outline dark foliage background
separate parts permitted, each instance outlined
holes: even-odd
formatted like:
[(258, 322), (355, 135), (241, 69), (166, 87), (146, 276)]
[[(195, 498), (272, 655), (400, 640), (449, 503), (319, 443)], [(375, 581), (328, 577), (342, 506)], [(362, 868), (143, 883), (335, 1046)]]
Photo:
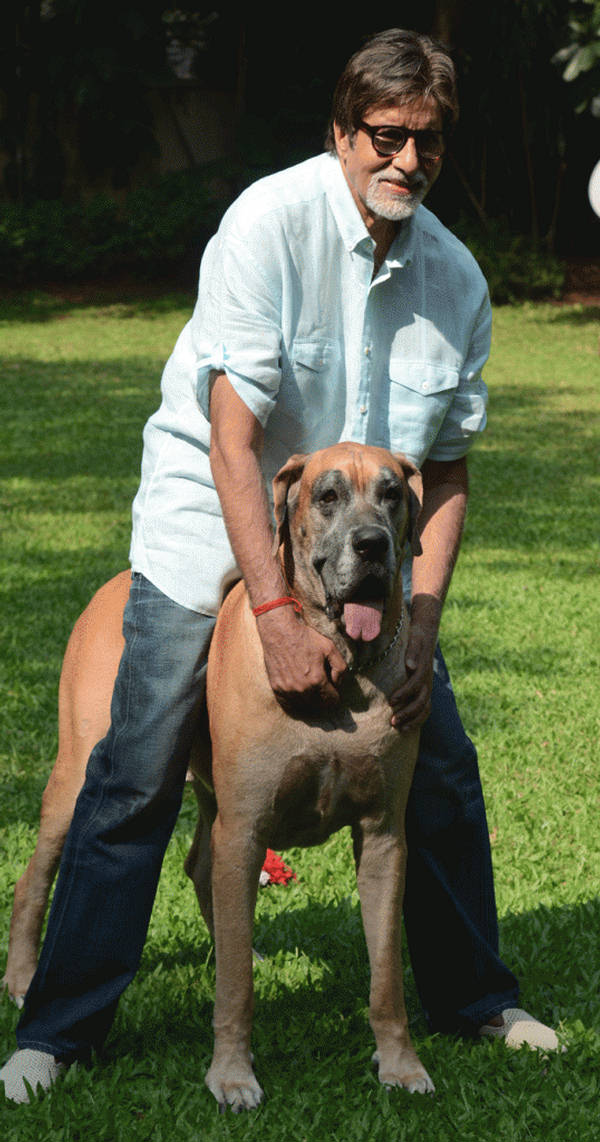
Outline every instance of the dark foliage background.
[[(348, 56), (372, 33), (398, 24), (439, 35), (452, 47), (460, 80), (461, 119), (440, 179), (427, 204), (473, 247), (488, 274), (496, 301), (560, 292), (564, 260), (600, 258), (600, 225), (587, 200), (587, 183), (600, 152), (600, 0), (502, 0), (489, 6), (470, 0), (406, 0), (352, 16), (258, 4), (244, 11), (234, 4), (207, 5), (184, 0), (176, 8), (166, 0), (8, 0), (0, 16), (0, 148), (5, 155), (0, 211), (0, 260), (4, 279), (18, 282), (129, 270), (191, 269), (227, 203), (252, 179), (321, 150), (334, 83)], [(227, 159), (161, 179), (155, 177), (157, 141), (148, 92), (174, 87), (173, 51), (186, 53), (191, 71), (181, 83), (230, 94), (234, 122)], [(70, 155), (75, 152), (82, 171), (81, 193), (75, 196), (65, 179)]]

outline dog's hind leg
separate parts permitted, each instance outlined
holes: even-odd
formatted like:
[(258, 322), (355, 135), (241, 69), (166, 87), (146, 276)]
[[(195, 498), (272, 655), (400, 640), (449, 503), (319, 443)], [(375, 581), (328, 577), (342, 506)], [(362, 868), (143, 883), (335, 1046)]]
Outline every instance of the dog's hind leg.
[(198, 803), (199, 812), (193, 841), (184, 863), (185, 870), (193, 883), (201, 912), (212, 939), (214, 940), (214, 926), (211, 879), (211, 831), (216, 811), (214, 795), (197, 776), (194, 780), (194, 789)]
[(23, 1004), (24, 997), (35, 971), (42, 927), (51, 888), (58, 865), (80, 785), (79, 775), (68, 771), (62, 780), (62, 761), (60, 753), (43, 796), (39, 831), (36, 847), (24, 872), (15, 885), (6, 968), (3, 982), (10, 996), (20, 1008)]
[(122, 616), (129, 589), (130, 573), (124, 572), (111, 580), (100, 589), (75, 624), (66, 648), (59, 686), (59, 741), (57, 758), (43, 795), (39, 831), (36, 847), (27, 867), (15, 887), (6, 970), (3, 982), (11, 996), (20, 1007), (36, 968), (41, 932), (50, 892), (91, 750), (107, 731), (110, 718), (110, 700), (123, 645)]
[(358, 889), (369, 956), (371, 975), (369, 1018), (376, 1042), (375, 1060), (378, 1065), (379, 1080), (387, 1087), (400, 1086), (411, 1092), (425, 1093), (434, 1091), (433, 1084), (412, 1046), (404, 1000), (401, 953), (402, 913), (406, 858), (406, 848), (402, 828), (389, 832), (382, 832), (369, 822), (353, 830)]

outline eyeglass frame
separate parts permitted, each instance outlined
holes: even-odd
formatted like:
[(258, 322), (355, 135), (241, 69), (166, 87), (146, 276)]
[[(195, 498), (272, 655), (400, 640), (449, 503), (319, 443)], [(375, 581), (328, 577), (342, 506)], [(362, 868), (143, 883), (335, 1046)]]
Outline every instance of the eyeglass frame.
[[(356, 129), (364, 131), (369, 136), (374, 150), (381, 158), (393, 158), (403, 150), (409, 138), (413, 139), (419, 157), (422, 162), (436, 163), (441, 160), (445, 152), (445, 139), (444, 132), (431, 129), (412, 130), (406, 127), (392, 124), (382, 124), (375, 126), (359, 121)], [(392, 131), (404, 134), (405, 138), (401, 145), (395, 150), (389, 153), (380, 151), (375, 142), (375, 136), (382, 131)], [(418, 141), (419, 137), (428, 132), (440, 138), (442, 148), (439, 155), (425, 155), (420, 151)]]

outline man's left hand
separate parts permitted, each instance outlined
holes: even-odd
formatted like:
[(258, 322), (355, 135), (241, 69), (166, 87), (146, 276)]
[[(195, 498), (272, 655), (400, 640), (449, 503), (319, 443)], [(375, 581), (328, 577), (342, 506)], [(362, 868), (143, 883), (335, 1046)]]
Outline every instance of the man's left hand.
[(392, 708), (392, 724), (397, 730), (405, 732), (417, 729), (426, 721), (431, 709), (431, 694), (433, 682), (433, 662), (438, 632), (412, 623), (405, 657), (406, 677), (402, 685), (389, 697)]

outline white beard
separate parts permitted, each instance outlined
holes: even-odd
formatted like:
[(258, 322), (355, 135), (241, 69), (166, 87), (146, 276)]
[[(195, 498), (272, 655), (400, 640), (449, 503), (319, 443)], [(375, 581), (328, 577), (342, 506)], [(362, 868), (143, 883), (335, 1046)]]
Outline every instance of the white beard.
[(385, 179), (380, 175), (373, 175), (367, 187), (365, 202), (370, 211), (376, 216), (395, 222), (401, 221), (411, 217), (424, 198), (429, 186), (427, 180), (420, 178), (415, 179), (411, 185), (411, 191), (410, 195), (399, 198), (387, 189)]

